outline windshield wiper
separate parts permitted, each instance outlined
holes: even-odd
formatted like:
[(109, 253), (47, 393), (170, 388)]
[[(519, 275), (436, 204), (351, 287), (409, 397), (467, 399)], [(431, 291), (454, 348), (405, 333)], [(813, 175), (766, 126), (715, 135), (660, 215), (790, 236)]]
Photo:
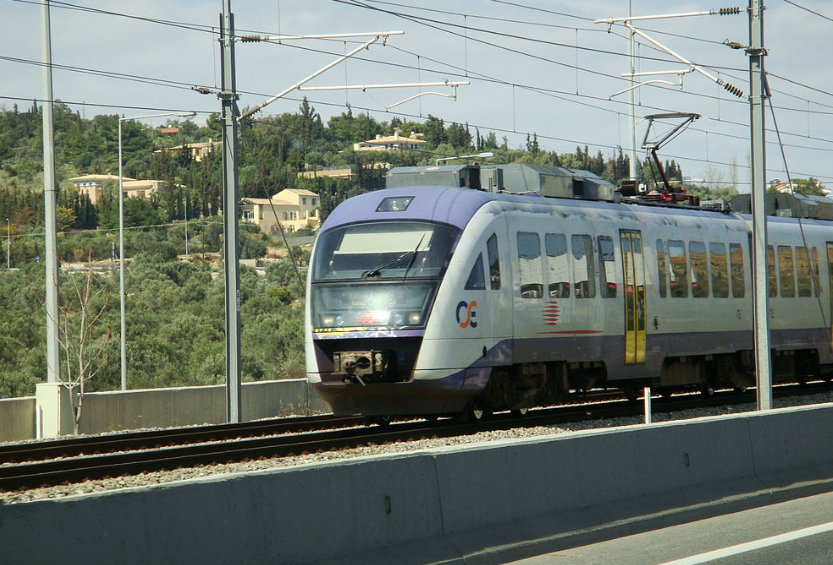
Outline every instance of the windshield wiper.
[(425, 237), (424, 233), (413, 250), (405, 252), (396, 258), (390, 261), (376, 267), (366, 272), (362, 276), (363, 280), (376, 277), (379, 275), (381, 270), (387, 268), (391, 267), (401, 262), (407, 258), (409, 260), (405, 270), (405, 276), (403, 276), (403, 281), (411, 267), (416, 256), (419, 248)]
[(416, 251), (408, 251), (392, 260), (382, 264), (369, 270), (362, 275), (362, 279), (365, 279), (377, 277), (380, 273), (381, 270), (391, 267), (401, 262), (410, 257), (413, 257), (416, 253)]

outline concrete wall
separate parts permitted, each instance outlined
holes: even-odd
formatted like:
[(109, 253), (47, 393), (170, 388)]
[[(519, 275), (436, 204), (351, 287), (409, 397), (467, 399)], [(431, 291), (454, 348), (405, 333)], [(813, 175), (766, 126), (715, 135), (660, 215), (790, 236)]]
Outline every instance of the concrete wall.
[[(225, 385), (94, 393), (85, 395), (82, 412), (81, 433), (98, 433), (106, 431), (221, 423), (226, 422), (226, 402)], [(249, 383), (243, 383), (241, 392), (242, 416), (247, 420), (330, 411), (310, 390), (305, 379)]]
[(445, 448), (405, 455), (383, 456), (219, 477), (47, 501), (0, 506), (0, 548), (18, 564), (116, 562), (128, 565), (156, 562), (201, 565), (210, 563), (351, 565), (494, 564), (560, 548), (833, 489), (833, 434), (808, 432), (833, 427), (833, 407), (826, 406), (564, 435), (559, 437)]
[[(89, 393), (84, 396), (80, 431), (88, 434), (112, 431), (218, 423), (226, 422), (225, 386), (212, 386)], [(244, 419), (249, 420), (297, 414), (311, 414), (330, 411), (328, 407), (315, 396), (304, 379), (246, 383), (242, 384), (242, 414)], [(0, 400), (0, 442), (35, 438), (35, 399)], [(64, 434), (72, 433), (71, 419), (59, 431)], [(45, 383), (41, 388), (48, 388)]]
[(35, 396), (30, 397), (25, 397), (6, 399), (0, 399), (0, 441), (15, 441), (29, 439), (33, 438), (35, 434)]

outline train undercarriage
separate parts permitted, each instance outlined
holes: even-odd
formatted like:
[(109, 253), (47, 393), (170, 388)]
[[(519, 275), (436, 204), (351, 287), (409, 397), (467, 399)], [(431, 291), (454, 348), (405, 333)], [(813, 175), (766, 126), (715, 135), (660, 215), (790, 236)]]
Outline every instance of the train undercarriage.
[[(731, 354), (671, 357), (665, 359), (659, 376), (640, 379), (614, 380), (608, 379), (605, 364), (601, 362), (572, 363), (559, 361), (523, 364), (494, 368), (487, 386), (469, 405), (469, 413), (473, 410), (475, 414), (506, 410), (522, 411), (532, 407), (558, 404), (593, 389), (617, 389), (633, 400), (641, 394), (644, 387), (650, 387), (662, 394), (697, 391), (710, 395), (714, 390), (729, 388), (742, 391), (756, 386), (754, 367), (754, 355), (752, 351), (741, 351)], [(772, 384), (793, 383), (804, 383), (815, 380), (833, 380), (833, 365), (819, 365), (817, 351), (813, 349), (800, 350), (772, 350)]]

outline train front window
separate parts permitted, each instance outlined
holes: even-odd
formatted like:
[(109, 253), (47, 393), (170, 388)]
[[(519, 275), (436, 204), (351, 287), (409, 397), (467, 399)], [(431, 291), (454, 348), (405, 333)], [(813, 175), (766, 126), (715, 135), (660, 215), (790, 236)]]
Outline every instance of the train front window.
[(313, 268), (313, 282), (344, 280), (381, 280), (423, 278), (433, 278), (441, 276), (447, 264), (452, 246), (458, 232), (454, 227), (422, 222), (376, 222), (349, 225), (329, 230), (319, 236)]
[(411, 328), (424, 327), (426, 317), (434, 296), (438, 281), (418, 281), (405, 284), (380, 282), (364, 284), (348, 283), (328, 283), (314, 285), (312, 289), (313, 331), (329, 331), (359, 328)]

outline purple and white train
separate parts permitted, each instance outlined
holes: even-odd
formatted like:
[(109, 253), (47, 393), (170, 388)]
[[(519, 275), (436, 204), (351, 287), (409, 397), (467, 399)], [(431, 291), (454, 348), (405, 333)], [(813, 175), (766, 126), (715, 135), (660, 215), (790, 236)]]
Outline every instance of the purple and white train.
[[(633, 390), (646, 386), (674, 388), (754, 386), (749, 216), (697, 208), (505, 194), (448, 186), (414, 186), (381, 190), (352, 198), (337, 206), (322, 227), (311, 259), (306, 318), (306, 359), (309, 383), (337, 414), (359, 414), (381, 419), (398, 415), (427, 416), (465, 414), (476, 418), (491, 411), (514, 410), (558, 402), (566, 392), (602, 386)], [(769, 308), (775, 382), (828, 376), (833, 368), (831, 349), (831, 303), (833, 299), (833, 221), (769, 217)]]

